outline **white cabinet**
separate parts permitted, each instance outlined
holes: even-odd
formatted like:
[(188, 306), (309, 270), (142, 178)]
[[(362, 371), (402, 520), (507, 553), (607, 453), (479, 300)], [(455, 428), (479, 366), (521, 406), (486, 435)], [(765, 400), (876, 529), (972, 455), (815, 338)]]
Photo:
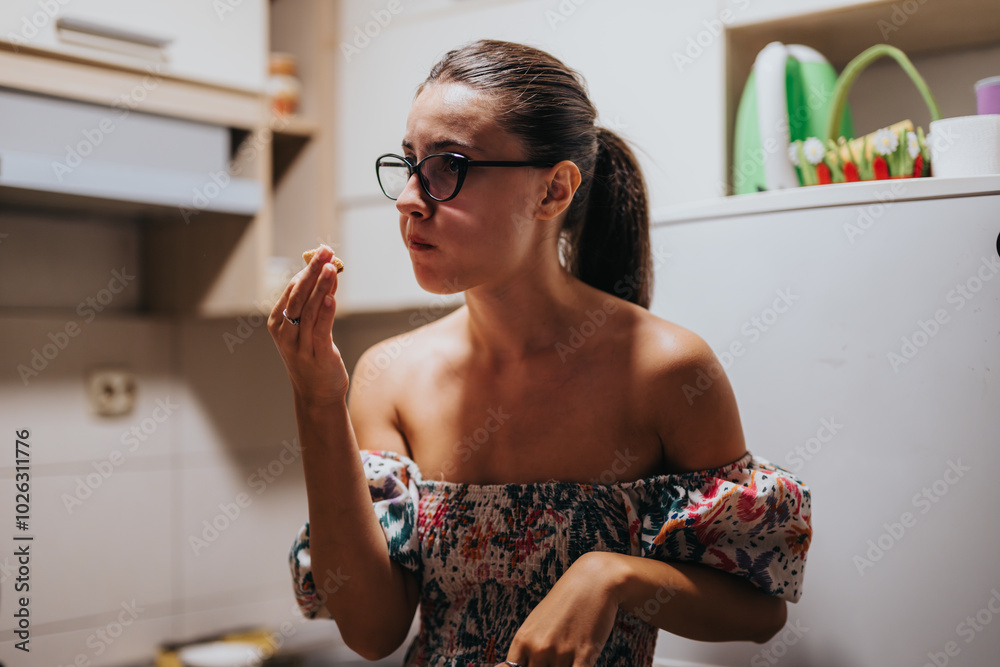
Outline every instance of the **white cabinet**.
[(221, 0), (214, 2), (199, 0), (48, 0), (6, 0), (0, 10), (0, 38), (11, 42), (19, 49), (40, 49), (69, 57), (155, 72), (215, 85), (255, 91), (263, 90), (267, 69), (267, 0)]
[(673, 254), (657, 271), (652, 312), (701, 334), (717, 353), (736, 393), (748, 449), (801, 476), (812, 491), (813, 531), (801, 602), (788, 606), (789, 629), (764, 646), (747, 643), (712, 645), (661, 634), (657, 654), (698, 664), (738, 665), (809, 665), (853, 667), (882, 664), (945, 664), (949, 641), (961, 650), (956, 665), (996, 665), (1000, 632), (973, 632), (972, 616), (984, 627), (996, 608), (998, 534), (994, 516), (1000, 495), (994, 472), (1000, 463), (996, 434), (1000, 426), (1000, 394), (996, 389), (1000, 311), (1000, 259), (998, 255), (1000, 176), (836, 185), (732, 198), (726, 202), (660, 211), (652, 242)]

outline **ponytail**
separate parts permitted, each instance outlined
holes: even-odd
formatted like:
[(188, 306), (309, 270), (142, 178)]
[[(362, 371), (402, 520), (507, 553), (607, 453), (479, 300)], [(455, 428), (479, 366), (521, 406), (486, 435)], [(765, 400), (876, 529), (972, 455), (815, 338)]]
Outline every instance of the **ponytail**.
[(585, 283), (648, 309), (652, 294), (652, 262), (649, 234), (649, 218), (646, 188), (637, 160), (621, 138), (610, 130), (595, 127), (596, 113), (582, 77), (550, 54), (530, 46), (497, 40), (480, 40), (446, 53), (432, 68), (426, 80), (417, 88), (416, 95), (429, 83), (451, 81), (462, 83), (493, 96), (498, 124), (523, 140), (530, 161), (557, 162), (570, 159), (579, 167), (582, 179), (560, 229), (559, 256), (566, 269)]
[(597, 128), (598, 147), (585, 215), (575, 221), (568, 215), (563, 229), (567, 240), (566, 255), (567, 269), (585, 283), (648, 309), (652, 298), (652, 263), (647, 192), (641, 170), (633, 153), (618, 135), (606, 128)]

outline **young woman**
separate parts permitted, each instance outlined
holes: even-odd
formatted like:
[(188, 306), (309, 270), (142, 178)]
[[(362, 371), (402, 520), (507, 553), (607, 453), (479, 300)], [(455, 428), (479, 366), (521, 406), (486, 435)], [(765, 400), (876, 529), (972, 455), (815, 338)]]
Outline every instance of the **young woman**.
[(447, 53), (416, 92), (398, 155), (380, 156), (375, 170), (384, 193), (397, 202), (400, 230), (420, 286), (434, 294), (464, 292), (465, 305), (431, 324), (371, 347), (358, 361), (348, 402), (349, 376), (331, 336), (338, 276), (326, 246), (292, 279), (267, 322), (291, 378), (308, 496), (309, 521), (300, 530), (289, 553), (296, 597), (307, 618), (334, 618), (347, 645), (369, 660), (386, 656), (402, 645), (420, 604), (420, 632), (407, 651), (406, 666), (636, 667), (651, 664), (658, 628), (697, 640), (766, 642), (786, 623), (786, 601), (798, 601), (811, 531), (809, 490), (793, 475), (747, 451), (731, 386), (711, 349), (698, 335), (649, 313), (652, 267), (646, 191), (637, 162), (620, 137), (594, 124), (596, 114), (580, 76), (544, 51), (508, 42), (479, 41)]

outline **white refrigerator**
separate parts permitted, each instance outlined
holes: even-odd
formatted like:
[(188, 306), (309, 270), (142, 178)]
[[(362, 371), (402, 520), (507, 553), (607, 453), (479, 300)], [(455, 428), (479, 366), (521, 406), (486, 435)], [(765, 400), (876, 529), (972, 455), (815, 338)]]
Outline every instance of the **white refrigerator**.
[(813, 535), (800, 602), (790, 605), (786, 628), (767, 644), (694, 642), (660, 632), (657, 664), (839, 667), (895, 665), (1000, 666), (1000, 301), (1000, 175), (959, 179), (926, 178), (831, 185), (756, 194), (654, 210), (652, 237), (656, 260), (652, 313), (697, 332), (713, 347), (734, 387), (749, 450), (798, 474), (811, 489)]

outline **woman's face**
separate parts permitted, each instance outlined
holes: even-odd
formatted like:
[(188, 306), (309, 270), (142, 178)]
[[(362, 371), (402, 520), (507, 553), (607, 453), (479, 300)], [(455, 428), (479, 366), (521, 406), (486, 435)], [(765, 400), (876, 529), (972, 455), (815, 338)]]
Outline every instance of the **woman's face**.
[[(395, 203), (400, 215), (400, 231), (405, 244), (411, 234), (433, 247), (425, 249), (408, 248), (418, 283), (427, 291), (440, 294), (455, 293), (486, 283), (499, 283), (523, 271), (526, 263), (541, 252), (539, 237), (543, 231), (534, 218), (535, 204), (546, 196), (545, 169), (530, 167), (479, 167), (471, 166), (456, 198), (442, 202), (431, 199), (422, 189), (414, 173)], [(456, 152), (474, 160), (524, 160), (528, 158), (520, 140), (502, 130), (494, 121), (489, 99), (466, 85), (450, 82), (427, 85), (414, 102), (408, 116), (401, 154), (414, 163), (433, 153)]]

